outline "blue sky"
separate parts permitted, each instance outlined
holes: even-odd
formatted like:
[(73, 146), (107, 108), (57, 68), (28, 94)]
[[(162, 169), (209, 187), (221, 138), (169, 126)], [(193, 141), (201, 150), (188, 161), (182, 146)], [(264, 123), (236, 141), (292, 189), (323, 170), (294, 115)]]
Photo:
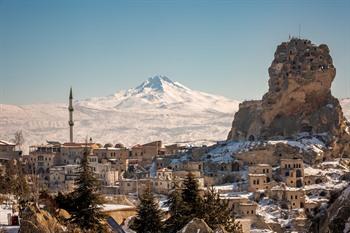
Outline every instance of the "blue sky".
[(262, 1), (206, 1), (202, 0), (168, 1), (118, 1), (62, 0), (58, 1), (38, 0), (0, 0), (0, 103), (20, 104), (67, 101), (69, 86), (73, 86), (75, 95), (79, 99), (112, 94), (119, 90), (134, 87), (149, 77), (158, 74), (164, 75), (191, 88), (222, 95), (239, 100), (260, 98), (266, 92), (268, 76), (267, 70), (273, 59), (274, 52), (278, 44), (287, 40), (289, 35), (298, 35), (298, 28), (301, 23), (301, 37), (309, 39), (316, 44), (325, 43), (329, 45), (337, 73), (332, 89), (334, 95), (341, 98), (350, 96), (350, 1)]

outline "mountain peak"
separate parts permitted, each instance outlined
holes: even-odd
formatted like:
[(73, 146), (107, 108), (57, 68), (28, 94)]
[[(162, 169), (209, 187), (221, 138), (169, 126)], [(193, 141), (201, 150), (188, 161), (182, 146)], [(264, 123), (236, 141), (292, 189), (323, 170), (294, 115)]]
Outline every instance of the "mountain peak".
[(183, 88), (183, 86), (178, 84), (178, 83), (172, 81), (172, 80), (165, 76), (160, 75), (156, 75), (154, 76), (149, 78), (140, 85), (139, 86), (135, 88), (139, 92), (141, 92), (146, 89), (151, 89), (155, 91), (161, 92), (165, 92), (164, 91), (165, 86), (172, 86), (179, 87)]
[(148, 80), (147, 81), (151, 83), (167, 82), (168, 83), (174, 84), (175, 83), (166, 76), (159, 75), (155, 75), (155, 76), (148, 78)]

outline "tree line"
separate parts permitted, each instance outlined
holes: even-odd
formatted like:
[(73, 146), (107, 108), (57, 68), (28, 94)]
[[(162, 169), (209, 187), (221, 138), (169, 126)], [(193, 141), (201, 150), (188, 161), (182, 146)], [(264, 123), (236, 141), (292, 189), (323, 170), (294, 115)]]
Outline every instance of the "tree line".
[(233, 233), (238, 233), (242, 232), (241, 226), (235, 219), (229, 206), (227, 201), (220, 199), (219, 195), (213, 188), (209, 188), (202, 196), (200, 193), (199, 186), (193, 174), (189, 173), (186, 178), (183, 185), (183, 190), (176, 186), (175, 188), (170, 194), (165, 204), (169, 209), (170, 217), (164, 220), (164, 213), (160, 208), (153, 194), (150, 190), (146, 190), (144, 194), (140, 197), (140, 202), (137, 209), (137, 215), (130, 225), (130, 228), (138, 233), (175, 233), (182, 229), (185, 225), (195, 218), (199, 218), (204, 220), (210, 228), (215, 229), (221, 226), (228, 232)]

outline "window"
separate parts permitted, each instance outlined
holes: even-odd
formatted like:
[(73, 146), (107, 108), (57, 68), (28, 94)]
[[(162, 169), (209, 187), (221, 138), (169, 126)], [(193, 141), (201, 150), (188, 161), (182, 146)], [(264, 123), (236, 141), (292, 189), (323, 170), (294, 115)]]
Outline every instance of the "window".
[(292, 201), (293, 197), (291, 194), (291, 199)]
[(268, 172), (266, 173), (269, 173), (269, 169), (265, 170)]
[(259, 185), (259, 180), (257, 180), (257, 185)]
[(299, 196), (295, 195), (295, 199), (298, 199), (298, 197)]
[(253, 212), (255, 211), (251, 210), (251, 214), (255, 213)]

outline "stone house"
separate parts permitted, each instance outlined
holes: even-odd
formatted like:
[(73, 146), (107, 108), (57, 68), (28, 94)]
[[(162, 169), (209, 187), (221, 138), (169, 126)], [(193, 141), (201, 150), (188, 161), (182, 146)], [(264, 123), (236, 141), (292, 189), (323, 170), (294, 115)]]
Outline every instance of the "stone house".
[(323, 175), (312, 175), (314, 174), (310, 175), (306, 174), (304, 177), (304, 185), (309, 185), (318, 184), (322, 183), (327, 182), (327, 177)]
[(287, 188), (285, 191), (285, 199), (288, 203), (288, 206), (290, 209), (303, 208), (305, 207), (305, 193), (303, 189), (293, 188)]
[(179, 153), (185, 152), (186, 150), (186, 148), (177, 144), (172, 144), (170, 145), (165, 145), (165, 155), (167, 156), (171, 155), (175, 155)]
[(103, 163), (99, 163), (98, 158), (97, 156), (93, 155), (89, 155), (88, 158), (89, 165), (93, 168), (93, 171), (96, 175), (98, 180), (100, 181), (101, 185), (110, 186), (114, 186), (118, 180), (118, 171), (114, 169), (113, 168), (111, 164), (112, 163), (107, 162)]
[(75, 182), (78, 177), (78, 171), (79, 165), (65, 165), (61, 166), (55, 166), (50, 168), (49, 189), (52, 191), (71, 191), (73, 190), (75, 186)]
[(256, 211), (258, 204), (254, 202), (250, 201), (245, 203), (240, 203), (239, 206), (239, 215), (243, 218), (248, 218), (252, 219), (256, 218)]
[(118, 157), (118, 153), (120, 150), (119, 148), (107, 147), (105, 148), (97, 148), (93, 150), (93, 155), (97, 156), (100, 162), (103, 159), (117, 159)]
[(162, 146), (162, 142), (160, 141), (156, 141), (148, 143), (141, 145), (136, 145), (131, 148), (131, 158), (135, 158), (139, 160), (141, 164), (141, 165), (145, 166), (146, 165), (150, 165), (152, 162), (153, 158), (159, 155), (163, 154)]
[(157, 170), (158, 169), (164, 168), (168, 168), (172, 167), (170, 165), (171, 159), (169, 158), (161, 157), (157, 157), (155, 160)]
[(27, 172), (30, 174), (34, 174), (38, 175), (39, 179), (39, 183), (47, 185), (49, 184), (49, 176), (50, 172), (49, 169), (54, 166), (59, 164), (60, 149), (60, 145), (56, 145), (48, 144), (46, 145), (30, 146), (29, 152), (29, 156), (26, 157), (27, 168)]
[(281, 159), (280, 162), (280, 169), (281, 175), (284, 181), (288, 186), (293, 187), (303, 187), (304, 183), (304, 164), (302, 159)]
[(158, 168), (156, 177), (154, 180), (153, 188), (154, 192), (167, 195), (174, 187), (175, 180), (175, 177), (173, 177), (172, 170), (165, 168), (161, 168), (163, 169), (159, 169)]
[(268, 146), (268, 147), (257, 150), (246, 151), (235, 155), (236, 159), (243, 161), (244, 163), (245, 164), (250, 166), (260, 164), (270, 164), (274, 166), (279, 164), (278, 163), (279, 158), (274, 152), (274, 148), (270, 146)]
[(153, 183), (151, 179), (147, 178), (145, 179), (123, 179), (119, 181), (120, 188), (119, 189), (120, 194), (122, 194), (137, 193), (138, 195), (142, 195), (142, 194), (146, 189), (152, 190)]
[(265, 174), (248, 174), (248, 191), (250, 192), (263, 191), (267, 190), (271, 188), (270, 182), (270, 178)]
[(6, 160), (17, 159), (22, 155), (22, 151), (18, 151), (16, 150), (16, 146), (15, 144), (4, 140), (0, 140), (0, 161), (2, 160)]
[(285, 198), (285, 187), (277, 185), (273, 186), (268, 192), (268, 196), (272, 199), (278, 201), (283, 201)]
[(60, 165), (69, 164), (80, 164), (81, 160), (83, 157), (86, 150), (88, 150), (88, 154), (93, 153), (93, 150), (96, 149), (100, 148), (100, 145), (95, 143), (64, 143), (61, 147), (60, 161)]
[(256, 164), (258, 165), (249, 166), (248, 170), (249, 174), (267, 174), (265, 175), (271, 179), (272, 179), (272, 166), (268, 164)]
[(250, 200), (246, 197), (242, 196), (224, 196), (219, 198), (221, 199), (228, 202), (228, 205), (231, 210), (232, 208), (233, 214), (237, 214), (240, 213), (240, 204), (244, 203), (248, 203), (249, 201)]

